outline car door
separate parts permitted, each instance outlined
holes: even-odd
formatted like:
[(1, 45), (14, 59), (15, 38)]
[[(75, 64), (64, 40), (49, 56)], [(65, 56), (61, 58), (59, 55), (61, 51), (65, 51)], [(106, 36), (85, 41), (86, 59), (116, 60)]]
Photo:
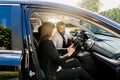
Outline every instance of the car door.
[(36, 49), (34, 41), (35, 41), (34, 36), (33, 38), (32, 25), (30, 22), (30, 15), (34, 9), (32, 8), (25, 7), (30, 5), (22, 5), (22, 15), (23, 13), (22, 19), (23, 25), (22, 23), (23, 31), (23, 35), (25, 48), (25, 52), (21, 67), (21, 71), (20, 75), (21, 73), (20, 79), (23, 80), (34, 80), (32, 79), (37, 80), (45, 80), (45, 75), (41, 68), (40, 67), (38, 60), (37, 53), (37, 49)]
[[(21, 23), (20, 18), (20, 6), (19, 4), (13, 5), (15, 4), (8, 5), (0, 3), (0, 12), (1, 10), (0, 15), (0, 71), (2, 75), (1, 74), (1, 79), (3, 78), (8, 79), (12, 77), (11, 74), (15, 75), (14, 76), (14, 77), (18, 77), (18, 68), (21, 63), (22, 57), (22, 41), (21, 28), (20, 21)], [(9, 76), (5, 75), (9, 73), (10, 72)], [(17, 13), (16, 11), (17, 9)], [(14, 72), (15, 70), (15, 74)], [(5, 77), (2, 77), (3, 76)]]

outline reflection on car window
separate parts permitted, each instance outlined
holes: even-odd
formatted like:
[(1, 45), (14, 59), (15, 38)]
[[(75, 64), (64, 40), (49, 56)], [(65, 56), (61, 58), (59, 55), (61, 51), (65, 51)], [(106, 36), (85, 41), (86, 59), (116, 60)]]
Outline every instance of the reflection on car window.
[(92, 24), (85, 22), (82, 24), (89, 30), (95, 34), (103, 35), (108, 36), (113, 36), (113, 35), (102, 29)]
[(7, 50), (11, 50), (11, 16), (10, 18), (11, 14), (11, 7), (9, 6), (1, 6), (0, 9), (1, 13), (0, 11), (0, 50), (4, 50), (2, 49)]

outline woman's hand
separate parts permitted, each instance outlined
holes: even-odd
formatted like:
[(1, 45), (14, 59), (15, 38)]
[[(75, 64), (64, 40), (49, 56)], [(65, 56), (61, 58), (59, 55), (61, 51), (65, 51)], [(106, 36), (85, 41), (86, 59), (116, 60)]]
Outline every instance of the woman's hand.
[(71, 44), (67, 49), (68, 52), (67, 55), (70, 56), (75, 52), (75, 48), (74, 47), (73, 48), (74, 44)]

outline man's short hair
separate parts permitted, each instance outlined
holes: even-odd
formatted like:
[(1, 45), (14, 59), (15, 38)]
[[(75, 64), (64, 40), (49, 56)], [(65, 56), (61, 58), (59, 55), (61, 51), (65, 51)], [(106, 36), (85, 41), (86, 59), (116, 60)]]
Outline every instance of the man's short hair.
[(64, 25), (66, 24), (62, 21), (61, 21), (57, 23), (56, 28), (57, 28), (57, 30), (60, 25)]

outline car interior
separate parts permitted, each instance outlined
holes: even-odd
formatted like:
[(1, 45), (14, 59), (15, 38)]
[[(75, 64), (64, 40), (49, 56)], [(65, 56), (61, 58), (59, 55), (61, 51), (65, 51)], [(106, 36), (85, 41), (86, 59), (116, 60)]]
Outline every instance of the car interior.
[[(39, 36), (38, 32), (38, 28), (42, 25), (43, 22), (48, 21), (49, 21), (55, 24), (55, 26), (58, 21), (62, 21), (65, 23), (66, 27), (66, 33), (72, 35), (73, 37), (73, 39), (68, 41), (70, 42), (68, 43), (74, 43), (75, 45), (76, 52), (75, 53), (72, 57), (74, 57), (78, 58), (84, 69), (96, 80), (115, 80), (120, 79), (119, 76), (120, 72), (118, 68), (119, 68), (120, 63), (119, 62), (120, 59), (118, 53), (120, 53), (120, 50), (118, 49), (118, 45), (117, 45), (113, 42), (117, 40), (119, 42), (116, 44), (120, 43), (120, 39), (114, 36), (110, 33), (106, 31), (101, 28), (99, 28), (100, 24), (96, 23), (99, 21), (93, 22), (89, 20), (82, 17), (78, 18), (74, 16), (71, 16), (66, 14), (62, 14), (50, 12), (41, 12), (35, 11), (37, 12), (32, 12), (30, 16), (30, 21), (32, 29), (34, 45), (38, 44)], [(80, 37), (81, 34), (82, 36), (81, 32), (83, 29), (88, 37), (89, 38), (85, 41), (82, 40), (85, 40)], [(63, 52), (67, 49), (61, 48), (56, 49), (58, 50), (61, 55), (65, 53)]]

